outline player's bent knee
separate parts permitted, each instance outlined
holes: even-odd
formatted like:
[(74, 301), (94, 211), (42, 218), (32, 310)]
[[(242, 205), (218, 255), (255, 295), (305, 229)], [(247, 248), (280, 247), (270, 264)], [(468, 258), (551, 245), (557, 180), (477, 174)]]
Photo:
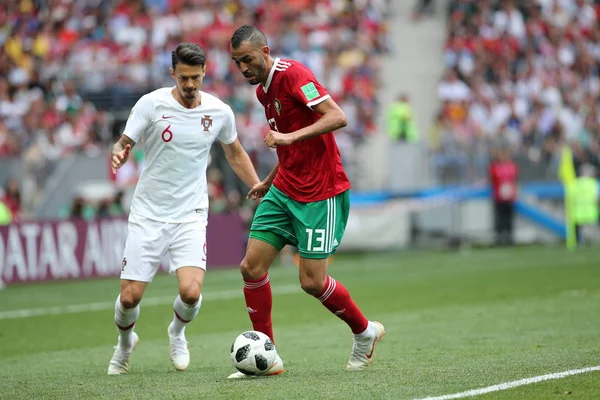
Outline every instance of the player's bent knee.
[(180, 291), (179, 296), (180, 294), (181, 301), (189, 305), (193, 305), (197, 303), (199, 301), (200, 295), (200, 288), (189, 287), (189, 288)]
[(310, 277), (300, 277), (300, 283), (302, 290), (309, 294), (313, 296), (317, 296), (322, 292), (326, 282), (321, 282), (321, 280)]
[(181, 301), (189, 305), (193, 305), (197, 303), (201, 294), (205, 272), (202, 268), (190, 267), (182, 267), (177, 270), (178, 286), (179, 294)]
[(135, 292), (131, 291), (123, 291), (121, 292), (120, 301), (122, 306), (126, 309), (131, 309), (135, 307), (140, 303), (141, 299), (141, 293), (137, 294)]
[(242, 275), (244, 279), (256, 280), (262, 278), (267, 272), (269, 268), (264, 268), (259, 264), (261, 263), (253, 262), (246, 256), (242, 261), (240, 265), (240, 270)]
[(138, 305), (142, 298), (145, 287), (145, 282), (129, 281), (122, 281), (121, 288), (120, 297), (120, 301), (122, 305), (125, 309), (130, 309), (135, 307)]

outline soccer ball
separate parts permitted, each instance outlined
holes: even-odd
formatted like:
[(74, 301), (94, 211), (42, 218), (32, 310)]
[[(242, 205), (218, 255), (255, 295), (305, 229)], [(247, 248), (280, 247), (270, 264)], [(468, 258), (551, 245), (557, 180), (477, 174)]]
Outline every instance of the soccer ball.
[(231, 345), (230, 356), (234, 366), (237, 370), (247, 375), (259, 375), (264, 372), (275, 362), (276, 354), (275, 345), (268, 336), (261, 332), (255, 331), (247, 331), (240, 334)]

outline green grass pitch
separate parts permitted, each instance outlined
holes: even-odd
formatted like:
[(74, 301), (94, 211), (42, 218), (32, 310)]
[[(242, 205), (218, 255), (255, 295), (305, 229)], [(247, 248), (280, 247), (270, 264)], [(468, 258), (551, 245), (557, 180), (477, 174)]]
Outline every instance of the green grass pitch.
[[(468, 253), (415, 252), (337, 256), (330, 268), (330, 274), (345, 285), (368, 318), (382, 321), (388, 334), (377, 348), (373, 365), (365, 372), (353, 373), (344, 370), (353, 340), (347, 326), (299, 288), (296, 268), (272, 267), (271, 278), (274, 294), (274, 321), (276, 345), (287, 369), (282, 376), (234, 382), (226, 379), (233, 370), (228, 354), (232, 340), (242, 331), (250, 329), (238, 269), (207, 271), (203, 306), (197, 319), (186, 329), (192, 361), (188, 372), (176, 372), (170, 364), (166, 329), (172, 317), (171, 303), (176, 294), (175, 277), (159, 275), (147, 290), (136, 329), (141, 341), (131, 358), (129, 375), (109, 376), (105, 373), (117, 336), (111, 307), (118, 293), (119, 279), (63, 282), (9, 287), (0, 293), (0, 399), (392, 399), (412, 399), (451, 394), (535, 376), (600, 365), (600, 250), (589, 248), (570, 253), (561, 248), (532, 248), (481, 250)], [(600, 399), (600, 372), (596, 371), (473, 397), (479, 399)], [(42, 309), (37, 316), (17, 318), (24, 309)], [(95, 311), (80, 312), (77, 305), (95, 304)]]

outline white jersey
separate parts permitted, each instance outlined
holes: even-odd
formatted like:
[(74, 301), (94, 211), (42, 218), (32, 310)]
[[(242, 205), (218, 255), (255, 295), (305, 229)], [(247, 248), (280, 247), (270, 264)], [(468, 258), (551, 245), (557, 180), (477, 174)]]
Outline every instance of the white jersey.
[(217, 138), (223, 143), (229, 144), (235, 141), (237, 137), (234, 115), (230, 107), (215, 96), (200, 91), (202, 105), (189, 110), (175, 100), (172, 94), (172, 88), (161, 88), (145, 95), (139, 99), (132, 110), (123, 133), (137, 143), (142, 139), (145, 153), (145, 165), (135, 190), (130, 212), (157, 221), (176, 223), (189, 222), (207, 217), (208, 199), (206, 173), (211, 146)]

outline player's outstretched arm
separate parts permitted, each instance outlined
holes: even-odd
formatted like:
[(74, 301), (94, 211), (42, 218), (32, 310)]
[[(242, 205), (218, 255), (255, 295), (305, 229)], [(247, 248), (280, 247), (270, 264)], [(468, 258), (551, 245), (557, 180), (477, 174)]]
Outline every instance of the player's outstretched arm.
[(236, 137), (235, 141), (229, 144), (221, 143), (225, 153), (226, 159), (236, 174), (248, 187), (252, 188), (260, 182), (260, 181), (250, 158), (242, 146), (239, 140)]
[(112, 154), (111, 165), (113, 173), (116, 173), (116, 170), (123, 166), (127, 162), (129, 154), (131, 150), (135, 143), (132, 139), (125, 135), (121, 135), (120, 139), (113, 145), (112, 150)]

